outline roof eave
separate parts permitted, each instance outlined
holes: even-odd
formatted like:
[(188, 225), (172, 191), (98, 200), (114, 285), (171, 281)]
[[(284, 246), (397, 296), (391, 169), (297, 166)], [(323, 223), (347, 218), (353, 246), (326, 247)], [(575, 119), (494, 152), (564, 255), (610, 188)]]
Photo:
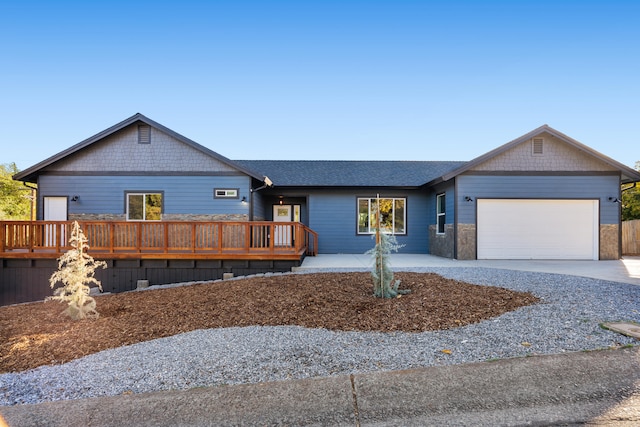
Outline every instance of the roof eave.
[(633, 174), (622, 174), (621, 177), (621, 183), (623, 184), (627, 184), (636, 182), (640, 182), (640, 172), (637, 172)]
[[(88, 146), (99, 140), (108, 136), (139, 120), (146, 122), (148, 119), (139, 113), (134, 115), (86, 139), (24, 170), (13, 176), (14, 180), (24, 181), (26, 177), (33, 179), (40, 170)], [(32, 183), (36, 181), (28, 181)]]
[(422, 188), (422, 185), (416, 186), (409, 186), (387, 185), (376, 185), (368, 184), (364, 185), (342, 184), (340, 185), (322, 184), (294, 185), (290, 184), (284, 184), (282, 185), (274, 185), (273, 188), (286, 189), (298, 189), (302, 188), (309, 189), (324, 189), (328, 188), (337, 189), (348, 189), (359, 188), (364, 189), (379, 188), (399, 190), (418, 190)]

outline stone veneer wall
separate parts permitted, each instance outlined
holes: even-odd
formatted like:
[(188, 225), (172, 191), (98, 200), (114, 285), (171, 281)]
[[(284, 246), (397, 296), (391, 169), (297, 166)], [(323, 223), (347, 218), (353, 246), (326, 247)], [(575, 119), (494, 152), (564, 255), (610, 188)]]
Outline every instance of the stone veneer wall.
[(477, 259), (476, 230), (475, 224), (458, 224), (457, 229), (457, 259), (462, 260), (473, 260)]
[(74, 220), (81, 221), (126, 221), (126, 214), (72, 214), (70, 213), (67, 218), (71, 221), (76, 221)]
[[(616, 260), (620, 258), (619, 239), (619, 228), (617, 224), (602, 224), (600, 227), (599, 242), (600, 260)], [(457, 233), (457, 259), (462, 260), (472, 260), (477, 259), (476, 244), (476, 228), (474, 224), (458, 224)], [(450, 258), (454, 258), (453, 237), (453, 226), (448, 224), (445, 227), (445, 235), (440, 235), (436, 234), (435, 224), (429, 227), (430, 239), (430, 254)]]
[(618, 224), (600, 224), (599, 240), (600, 260), (615, 260), (620, 259), (620, 236)]
[(205, 215), (183, 214), (163, 214), (162, 219), (166, 221), (248, 221), (248, 214), (211, 214)]
[[(244, 214), (209, 214), (205, 215), (187, 214), (162, 214), (162, 220), (167, 221), (248, 221), (248, 215)], [(69, 214), (69, 220), (88, 221), (126, 221), (126, 214)]]
[(445, 234), (436, 234), (436, 225), (429, 225), (429, 234), (430, 240), (429, 247), (430, 254), (448, 258), (454, 258), (454, 231), (453, 224), (445, 224)]

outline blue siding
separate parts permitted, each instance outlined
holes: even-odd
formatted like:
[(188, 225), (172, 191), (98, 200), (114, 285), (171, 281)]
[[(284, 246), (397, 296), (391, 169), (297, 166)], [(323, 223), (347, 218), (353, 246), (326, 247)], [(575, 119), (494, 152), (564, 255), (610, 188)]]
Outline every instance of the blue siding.
[(429, 224), (437, 224), (437, 195), (445, 192), (445, 224), (454, 224), (455, 220), (455, 187), (453, 181), (451, 181), (446, 183), (435, 186), (430, 194), (428, 211), (429, 213)]
[(266, 220), (268, 217), (266, 209), (265, 199), (262, 192), (258, 191), (253, 193), (253, 210), (254, 216), (253, 220), (255, 221)]
[[(456, 178), (457, 182), (458, 222), (465, 224), (476, 224), (476, 198), (538, 198), (561, 199), (600, 199), (600, 224), (619, 224), (619, 204), (609, 202), (607, 197), (617, 197), (620, 190), (619, 177), (614, 175), (598, 176), (501, 176), (463, 175)], [(473, 202), (464, 202), (465, 195), (473, 198)]]
[[(243, 195), (249, 200), (249, 191), (250, 179), (246, 176), (64, 176), (44, 175), (39, 178), (39, 195), (41, 199), (45, 196), (79, 196), (79, 202), (69, 202), (69, 214), (123, 214), (125, 210), (125, 191), (164, 191), (164, 214), (248, 214), (248, 205), (241, 202)], [(213, 188), (239, 188), (239, 198), (227, 199), (213, 199)]]
[[(319, 234), (319, 253), (363, 253), (373, 247), (375, 243), (370, 235), (357, 235), (357, 197), (374, 197), (378, 191), (356, 193), (352, 190), (311, 191), (308, 197), (309, 205), (309, 227)], [(428, 253), (428, 225), (429, 221), (428, 208), (428, 197), (426, 192), (412, 191), (404, 191), (384, 192), (380, 191), (380, 197), (405, 197), (407, 201), (407, 235), (397, 235), (398, 243), (407, 245), (399, 250), (403, 253)]]

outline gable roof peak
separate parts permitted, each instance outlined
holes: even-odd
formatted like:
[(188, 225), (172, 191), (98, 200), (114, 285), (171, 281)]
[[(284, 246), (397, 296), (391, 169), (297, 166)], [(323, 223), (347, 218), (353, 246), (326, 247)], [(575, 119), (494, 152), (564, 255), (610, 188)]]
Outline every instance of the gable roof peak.
[(583, 144), (546, 124), (543, 125), (515, 139), (468, 162), (462, 166), (444, 175), (436, 181), (447, 181), (487, 161), (524, 142), (528, 141), (542, 133), (546, 133), (583, 152), (621, 171), (623, 183), (636, 181), (640, 177), (640, 173)]
[(248, 169), (196, 142), (168, 128), (138, 112), (126, 119), (82, 141), (68, 148), (13, 176), (14, 180), (29, 182), (36, 182), (37, 176), (41, 170), (52, 164), (61, 160), (129, 126), (140, 121), (154, 128), (207, 155), (229, 166), (246, 174), (255, 179), (261, 180), (264, 178), (256, 174)]

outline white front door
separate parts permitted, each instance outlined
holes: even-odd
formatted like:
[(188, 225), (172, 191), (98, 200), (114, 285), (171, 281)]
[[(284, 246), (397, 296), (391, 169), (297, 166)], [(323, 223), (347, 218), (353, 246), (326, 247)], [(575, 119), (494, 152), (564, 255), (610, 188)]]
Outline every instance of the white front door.
[[(292, 242), (292, 229), (291, 225), (274, 225), (274, 246), (290, 246)], [(273, 205), (273, 222), (292, 222), (292, 211), (293, 213), (292, 205)]]
[[(44, 221), (67, 221), (68, 207), (68, 201), (67, 197), (44, 197), (43, 212)], [(58, 235), (57, 230), (57, 225), (47, 225), (45, 231), (45, 246), (56, 246), (58, 243), (63, 246), (67, 245), (66, 238), (66, 225), (61, 225), (61, 238), (60, 243), (56, 241)]]

